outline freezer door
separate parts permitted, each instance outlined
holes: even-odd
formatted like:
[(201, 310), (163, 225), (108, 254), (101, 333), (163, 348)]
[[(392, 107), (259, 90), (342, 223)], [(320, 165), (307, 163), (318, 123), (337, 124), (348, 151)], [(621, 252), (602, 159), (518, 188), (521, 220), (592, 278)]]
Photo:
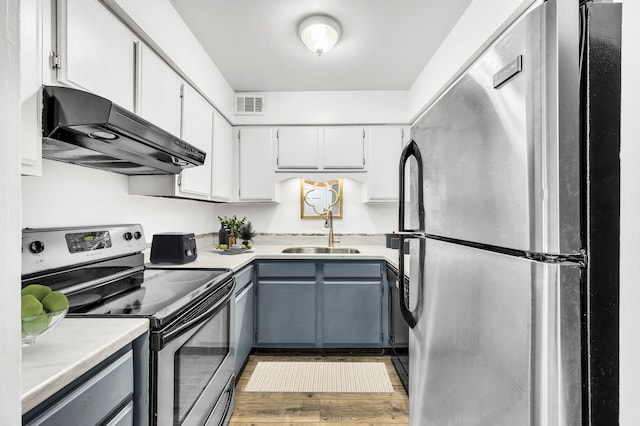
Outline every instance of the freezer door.
[[(426, 232), (434, 235), (525, 251), (558, 254), (578, 253), (580, 248), (579, 186), (578, 39), (577, 12), (572, 2), (563, 2), (573, 7), (573, 12), (563, 14), (563, 21), (555, 18), (560, 6), (550, 0), (528, 14), (473, 63), (467, 71), (412, 127), (412, 136), (421, 150), (424, 166), (424, 206), (426, 214)], [(418, 179), (413, 167), (410, 179)], [(566, 37), (559, 32), (569, 33), (572, 37)]]
[(426, 253), (423, 268), (411, 263), (410, 281), (420, 280), (422, 287), (411, 293), (410, 304), (418, 323), (410, 332), (410, 424), (414, 426), (437, 425), (509, 425), (581, 425), (580, 334), (579, 298), (580, 268), (573, 265), (547, 264), (435, 240), (425, 239)]

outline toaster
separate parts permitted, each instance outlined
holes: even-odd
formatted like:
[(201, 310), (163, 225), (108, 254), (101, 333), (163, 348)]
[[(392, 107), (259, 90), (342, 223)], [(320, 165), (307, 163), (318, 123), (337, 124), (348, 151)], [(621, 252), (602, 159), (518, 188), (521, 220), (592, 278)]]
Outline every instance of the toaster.
[(161, 263), (184, 264), (194, 261), (197, 257), (196, 239), (193, 233), (168, 232), (170, 233), (153, 234), (150, 258), (151, 263)]

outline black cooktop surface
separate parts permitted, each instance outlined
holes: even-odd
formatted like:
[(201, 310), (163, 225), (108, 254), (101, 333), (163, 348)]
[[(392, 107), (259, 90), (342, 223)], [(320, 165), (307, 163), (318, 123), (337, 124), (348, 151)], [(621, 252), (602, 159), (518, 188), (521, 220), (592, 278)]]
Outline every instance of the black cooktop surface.
[(187, 306), (213, 292), (231, 277), (231, 271), (224, 269), (146, 269), (131, 275), (109, 282), (78, 291), (67, 293), (70, 306), (69, 312), (70, 316), (84, 316), (88, 315), (107, 316), (111, 315), (122, 316), (141, 316), (162, 319), (182, 310)]

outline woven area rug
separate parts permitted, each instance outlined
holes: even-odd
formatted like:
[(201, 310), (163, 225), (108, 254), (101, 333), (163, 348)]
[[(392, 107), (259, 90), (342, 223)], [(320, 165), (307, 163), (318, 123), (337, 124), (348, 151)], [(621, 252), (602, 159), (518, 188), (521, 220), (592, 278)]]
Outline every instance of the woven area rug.
[(258, 362), (244, 390), (248, 392), (312, 392), (365, 393), (375, 392), (392, 393), (393, 389), (385, 364), (381, 362)]

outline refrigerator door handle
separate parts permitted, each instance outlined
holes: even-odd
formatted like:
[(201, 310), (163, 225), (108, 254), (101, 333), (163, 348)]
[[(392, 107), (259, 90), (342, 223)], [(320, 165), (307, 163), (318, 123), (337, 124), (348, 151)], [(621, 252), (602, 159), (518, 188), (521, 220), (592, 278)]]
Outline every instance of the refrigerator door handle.
[[(422, 156), (419, 148), (416, 142), (412, 140), (403, 150), (401, 155), (399, 167), (399, 257), (398, 265), (399, 267), (399, 296), (400, 312), (410, 328), (414, 328), (417, 323), (414, 313), (409, 309), (406, 297), (406, 289), (404, 277), (404, 239), (419, 239), (424, 240), (425, 236), (424, 232), (425, 228), (424, 192), (423, 187), (424, 177)], [(405, 228), (405, 168), (407, 163), (412, 156), (417, 161), (418, 183), (417, 187), (418, 191), (418, 217), (419, 231), (410, 230)], [(424, 249), (425, 245), (422, 240), (420, 243), (420, 259), (424, 259)], [(417, 306), (420, 306), (419, 298)]]
[(411, 157), (414, 157), (417, 163), (418, 169), (418, 210), (419, 230), (423, 231), (425, 227), (424, 191), (422, 183), (424, 182), (423, 164), (421, 152), (416, 142), (412, 140), (403, 150), (401, 154), (399, 168), (399, 226), (398, 230), (401, 232), (406, 232), (411, 230), (405, 229), (405, 168), (407, 163)]

